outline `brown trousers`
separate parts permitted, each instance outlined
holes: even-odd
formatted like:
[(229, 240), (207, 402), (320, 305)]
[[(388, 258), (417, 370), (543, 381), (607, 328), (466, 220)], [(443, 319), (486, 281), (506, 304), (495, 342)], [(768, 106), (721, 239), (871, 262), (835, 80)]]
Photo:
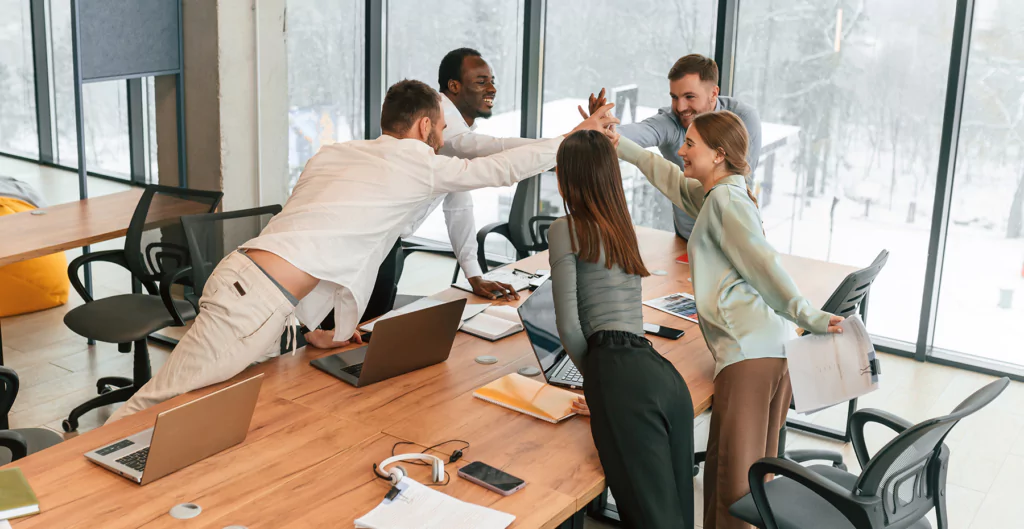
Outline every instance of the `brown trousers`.
[(785, 420), (792, 394), (787, 362), (780, 358), (762, 358), (741, 361), (724, 368), (715, 379), (713, 405), (704, 478), (704, 529), (747, 529), (752, 526), (728, 514), (729, 507), (749, 492), (748, 470), (759, 458), (778, 455), (779, 431)]

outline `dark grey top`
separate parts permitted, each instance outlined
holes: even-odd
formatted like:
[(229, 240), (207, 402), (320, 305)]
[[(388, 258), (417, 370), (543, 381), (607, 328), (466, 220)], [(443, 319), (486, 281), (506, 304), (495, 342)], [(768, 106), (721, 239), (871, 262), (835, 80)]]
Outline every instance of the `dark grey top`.
[(567, 218), (563, 217), (552, 223), (549, 232), (549, 258), (557, 327), (562, 344), (576, 366), (582, 373), (583, 358), (587, 351), (587, 339), (596, 332), (604, 330), (626, 331), (643, 336), (641, 276), (627, 274), (616, 264), (611, 269), (605, 268), (603, 248), (597, 264), (580, 260), (572, 248)]
[[(682, 170), (684, 164), (677, 153), (684, 140), (686, 131), (670, 107), (659, 108), (658, 113), (640, 122), (621, 126), (617, 129), (620, 134), (645, 148), (657, 147), (664, 158), (676, 164)], [(746, 176), (748, 188), (752, 185), (752, 173), (757, 167), (762, 144), (760, 116), (753, 107), (730, 97), (718, 96), (715, 110), (727, 110), (737, 114), (747, 128), (749, 139), (747, 161), (751, 169), (751, 174)], [(686, 239), (690, 237), (695, 220), (678, 207), (674, 205), (674, 222), (677, 232)]]

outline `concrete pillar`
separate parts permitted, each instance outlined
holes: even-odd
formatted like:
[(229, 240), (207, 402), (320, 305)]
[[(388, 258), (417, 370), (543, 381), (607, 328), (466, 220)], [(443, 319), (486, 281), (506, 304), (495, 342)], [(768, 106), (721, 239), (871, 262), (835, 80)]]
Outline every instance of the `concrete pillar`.
[[(185, 115), (188, 182), (190, 188), (224, 191), (223, 210), (227, 211), (284, 202), (285, 196), (260, 196), (260, 179), (287, 179), (287, 75), (285, 33), (285, 0), (183, 0), (183, 19), (185, 78)], [(177, 181), (177, 157), (174, 79), (157, 78), (156, 86), (158, 161), (161, 184), (175, 185)], [(259, 12), (259, 24), (254, 23)]]

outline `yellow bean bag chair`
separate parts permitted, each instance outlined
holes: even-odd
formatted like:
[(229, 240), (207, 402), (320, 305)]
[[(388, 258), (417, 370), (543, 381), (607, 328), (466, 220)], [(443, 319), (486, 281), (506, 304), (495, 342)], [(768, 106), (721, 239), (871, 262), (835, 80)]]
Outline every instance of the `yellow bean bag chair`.
[[(64, 252), (23, 261), (0, 267), (0, 318), (47, 309), (65, 304), (68, 299), (70, 285), (67, 270), (68, 265)], [(0, 196), (0, 216), (29, 211), (37, 208), (27, 202), (16, 198)]]

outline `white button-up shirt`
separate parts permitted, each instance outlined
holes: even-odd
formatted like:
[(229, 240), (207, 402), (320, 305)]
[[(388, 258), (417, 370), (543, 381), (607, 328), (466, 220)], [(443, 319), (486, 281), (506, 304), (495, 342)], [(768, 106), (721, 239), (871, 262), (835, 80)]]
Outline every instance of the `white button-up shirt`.
[[(483, 275), (477, 259), (476, 230), (471, 192), (464, 191), (444, 194), (421, 206), (413, 216), (413, 222), (402, 231), (401, 238), (411, 237), (438, 206), (443, 204), (443, 210), (451, 244), (458, 262), (467, 277)], [(499, 138), (474, 132), (476, 123), (471, 126), (467, 124), (462, 114), (446, 94), (441, 94), (441, 103), (445, 118), (444, 145), (439, 154), (466, 159), (471, 159), (481, 156), (486, 156), (538, 141), (534, 139), (514, 138)]]
[(411, 225), (417, 211), (446, 193), (460, 192), (482, 187), (507, 186), (551, 168), (562, 137), (541, 141), (490, 156), (469, 160), (439, 156), (423, 141), (382, 136), (375, 140), (352, 141), (325, 146), (308, 161), (283, 211), (274, 217), (260, 235), (240, 247), (247, 249), (258, 249), (274, 253), (321, 282), (299, 302), (295, 312), (300, 321), (310, 326), (318, 325), (335, 308), (335, 340), (346, 340), (352, 335), (371, 294), (378, 268), (403, 229)]

